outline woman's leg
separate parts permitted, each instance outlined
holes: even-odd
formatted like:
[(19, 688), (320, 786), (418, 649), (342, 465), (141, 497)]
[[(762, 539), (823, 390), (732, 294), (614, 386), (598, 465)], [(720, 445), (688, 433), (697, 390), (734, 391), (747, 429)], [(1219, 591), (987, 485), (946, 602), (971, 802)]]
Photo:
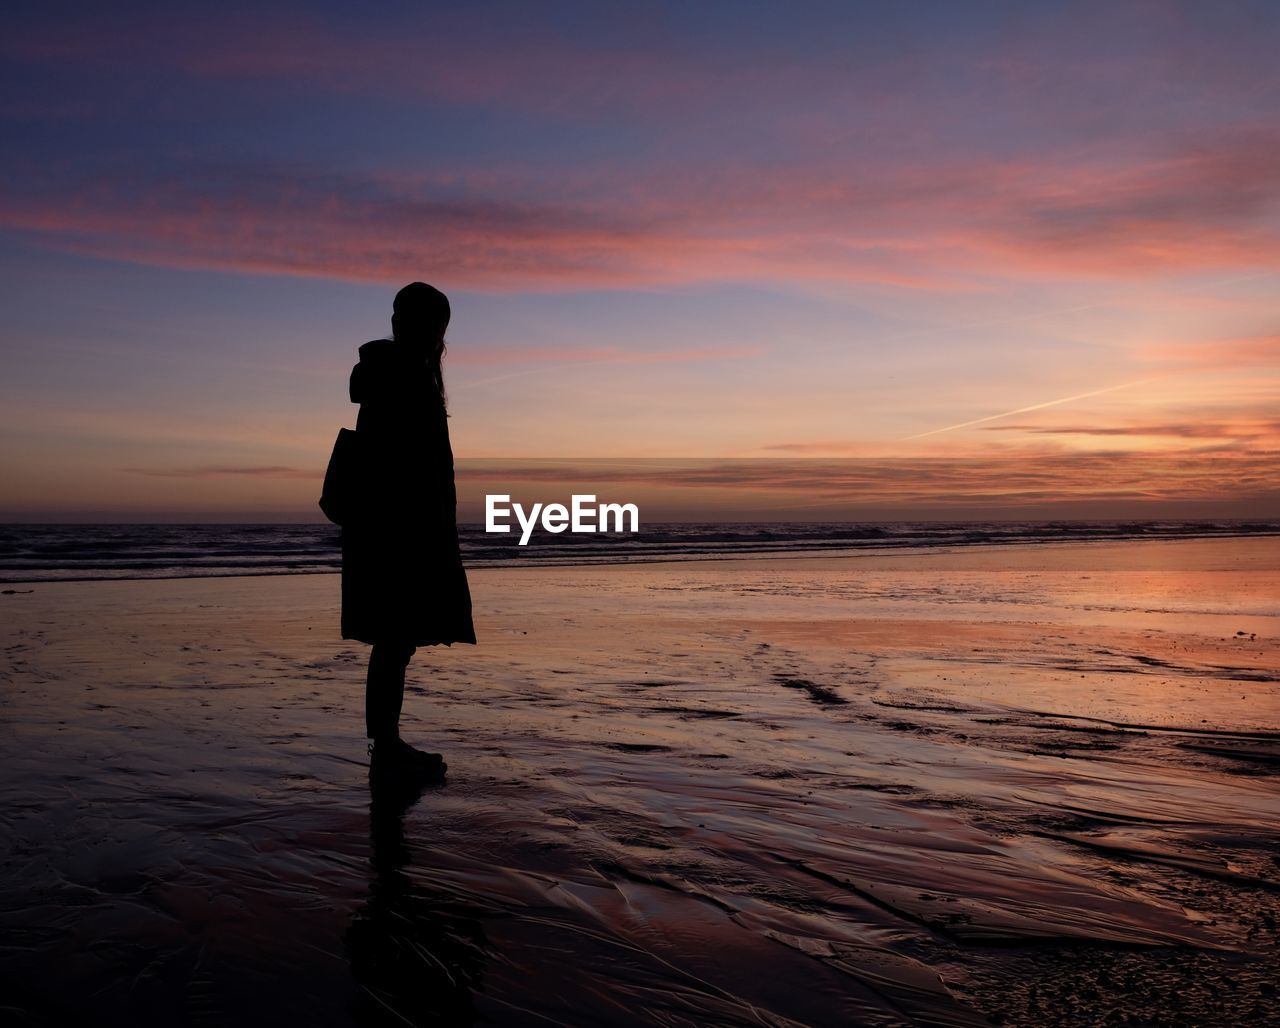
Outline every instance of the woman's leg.
[(398, 726), (402, 705), (406, 668), (416, 649), (413, 645), (392, 643), (379, 643), (374, 645), (371, 652), (366, 685), (366, 728), (368, 737), (375, 740), (399, 738)]

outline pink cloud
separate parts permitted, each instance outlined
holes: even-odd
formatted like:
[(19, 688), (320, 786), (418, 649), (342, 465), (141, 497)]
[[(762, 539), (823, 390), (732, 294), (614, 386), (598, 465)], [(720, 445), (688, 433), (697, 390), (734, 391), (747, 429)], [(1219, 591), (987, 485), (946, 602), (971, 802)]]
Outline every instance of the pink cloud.
[(868, 444), (841, 440), (813, 440), (811, 441), (775, 443), (762, 446), (761, 450), (790, 454), (798, 456), (856, 456), (866, 454), (869, 448)]
[(668, 199), (660, 209), (606, 209), (502, 199), (433, 198), (430, 185), (411, 192), (370, 180), (313, 179), (281, 173), (218, 177), (207, 171), (198, 179), (144, 183), (141, 196), (132, 180), (100, 179), (0, 202), (0, 225), (37, 234), (65, 251), (181, 267), (201, 267), (378, 281), (430, 275), (462, 285), (498, 289), (622, 287), (775, 277), (942, 286), (941, 279), (916, 269), (889, 243), (829, 245), (789, 231), (745, 234), (736, 226), (707, 224), (723, 218), (714, 209), (698, 211), (699, 200)]
[(165, 468), (125, 467), (119, 469), (121, 472), (149, 477), (166, 478), (189, 478), (254, 477), (288, 479), (296, 478), (309, 479), (322, 477), (322, 472), (312, 469), (302, 469), (285, 466), (212, 466)]
[(722, 347), (693, 347), (677, 350), (631, 351), (616, 347), (564, 348), (472, 347), (465, 351), (448, 355), (448, 362), (452, 367), (494, 366), (509, 367), (527, 363), (587, 363), (649, 364), (676, 363), (755, 357), (764, 351), (759, 347)]
[(35, 26), (11, 25), (0, 45), (0, 54), (23, 63), (87, 68), (124, 77), (145, 66), (197, 84), (253, 84), (280, 96), (352, 96), (573, 117), (604, 112), (652, 117), (670, 125), (674, 113), (769, 106), (781, 95), (793, 99), (838, 94), (850, 103), (897, 97), (934, 63), (931, 54), (883, 53), (868, 47), (852, 62), (846, 48), (782, 57), (765, 46), (757, 53), (734, 52), (731, 32), (698, 41), (645, 9), (581, 17), (579, 29), (593, 29), (591, 46), (565, 32), (557, 19), (517, 9), (498, 16), (479, 7), (456, 6), (446, 13), (422, 8), (425, 17), (365, 16), (353, 19), (318, 12), (220, 9), (215, 17), (134, 17), (113, 9)]
[(435, 178), (319, 175), (288, 169), (213, 167), (78, 176), (32, 165), (14, 170), (23, 184), (0, 199), (0, 226), (31, 234), (65, 251), (164, 265), (387, 282), (428, 275), (465, 287), (496, 290), (635, 288), (731, 281), (866, 283), (935, 290), (972, 288), (990, 277), (1124, 277), (1221, 267), (1280, 268), (1280, 227), (1266, 213), (1280, 203), (1280, 184), (1268, 157), (1280, 149), (1280, 133), (1247, 132), (1223, 136), (1219, 146), (1174, 153), (1166, 159), (1105, 168), (1048, 157), (1036, 164), (974, 160), (893, 168), (805, 163), (711, 174), (693, 169), (658, 173), (605, 166), (565, 173), (554, 187), (532, 168)]

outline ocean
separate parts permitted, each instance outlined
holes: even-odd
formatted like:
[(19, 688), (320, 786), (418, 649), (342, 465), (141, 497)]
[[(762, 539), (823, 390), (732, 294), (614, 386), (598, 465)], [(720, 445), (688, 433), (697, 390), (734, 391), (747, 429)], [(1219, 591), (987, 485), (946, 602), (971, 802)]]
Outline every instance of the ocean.
[[(487, 534), (481, 525), (459, 526), (464, 558), (468, 566), (516, 566), (534, 563), (560, 565), (720, 559), (763, 554), (898, 550), (1106, 540), (1203, 538), (1280, 535), (1280, 521), (1163, 521), (804, 523), (721, 523), (644, 525), (638, 534), (553, 535), (539, 528), (527, 546), (517, 546), (519, 534)], [(340, 569), (340, 529), (328, 524), (0, 524), (0, 583), (23, 583), (68, 580), (141, 579), (334, 573)]]

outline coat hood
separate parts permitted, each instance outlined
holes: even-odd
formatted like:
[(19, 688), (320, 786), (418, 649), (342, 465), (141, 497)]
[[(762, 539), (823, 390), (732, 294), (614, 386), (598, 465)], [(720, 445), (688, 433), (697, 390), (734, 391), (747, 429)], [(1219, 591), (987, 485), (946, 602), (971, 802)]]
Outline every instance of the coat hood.
[(362, 362), (368, 361), (372, 362), (394, 358), (398, 353), (398, 349), (394, 340), (382, 338), (373, 340), (361, 345), (358, 349), (359, 357)]

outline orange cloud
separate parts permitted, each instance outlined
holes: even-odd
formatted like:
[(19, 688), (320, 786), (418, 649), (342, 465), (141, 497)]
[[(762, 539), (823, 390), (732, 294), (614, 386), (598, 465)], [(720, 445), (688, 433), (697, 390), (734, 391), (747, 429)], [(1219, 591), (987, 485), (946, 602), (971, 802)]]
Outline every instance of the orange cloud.
[(1165, 437), (1185, 439), (1226, 439), (1238, 441), (1252, 441), (1260, 439), (1271, 439), (1280, 442), (1280, 418), (1239, 418), (1232, 420), (1203, 420), (1144, 424), (1104, 425), (1071, 424), (1063, 425), (1010, 424), (985, 426), (984, 431), (1022, 432), (1037, 435), (1075, 435), (1117, 437)]
[(1199, 367), (1223, 367), (1280, 366), (1280, 334), (1262, 334), (1251, 336), (1195, 341), (1172, 342), (1146, 345), (1139, 350), (1140, 355), (1152, 360), (1166, 361)]
[(500, 461), (496, 459), (463, 461), (457, 466), (461, 500), (482, 504), (484, 494), (498, 488), (531, 499), (552, 499), (583, 490), (693, 511), (736, 508), (830, 511), (834, 521), (851, 511), (879, 508), (955, 509), (982, 506), (1032, 512), (1058, 503), (1120, 503), (1230, 502), (1244, 509), (1272, 509), (1280, 492), (1273, 473), (1280, 450), (1266, 452), (1156, 455), (1139, 452), (1065, 454), (1060, 452), (964, 458), (742, 459)]

